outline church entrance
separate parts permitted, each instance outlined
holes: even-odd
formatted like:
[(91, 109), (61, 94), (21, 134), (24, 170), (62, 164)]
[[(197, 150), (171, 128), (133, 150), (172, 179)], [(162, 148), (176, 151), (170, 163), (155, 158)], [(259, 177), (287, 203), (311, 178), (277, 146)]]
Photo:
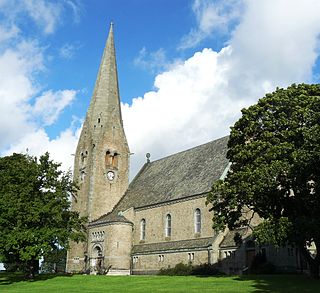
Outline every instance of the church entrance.
[(255, 251), (255, 245), (254, 241), (250, 240), (246, 242), (246, 267), (250, 267), (255, 257), (256, 252)]
[(100, 274), (102, 271), (104, 266), (103, 261), (104, 258), (102, 254), (102, 250), (100, 246), (98, 245), (97, 245), (93, 247), (92, 252), (92, 256), (90, 259), (90, 270), (92, 274)]

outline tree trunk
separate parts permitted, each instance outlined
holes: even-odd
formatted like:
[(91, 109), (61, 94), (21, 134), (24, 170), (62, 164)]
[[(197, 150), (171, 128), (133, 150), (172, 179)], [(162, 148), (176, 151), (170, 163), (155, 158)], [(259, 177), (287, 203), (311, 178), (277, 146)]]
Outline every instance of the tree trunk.
[(27, 262), (27, 267), (26, 278), (31, 279), (33, 280), (35, 276), (35, 273), (37, 269), (36, 263), (36, 259), (34, 258), (33, 258)]
[(319, 279), (319, 275), (320, 257), (320, 253), (318, 253), (319, 246), (316, 244), (317, 253), (316, 257), (311, 256), (310, 252), (305, 245), (300, 245), (300, 250), (302, 255), (303, 255), (309, 266), (310, 274), (311, 277), (315, 279)]
[(310, 263), (309, 262), (310, 272), (310, 276), (315, 279), (319, 279), (319, 263), (314, 261)]

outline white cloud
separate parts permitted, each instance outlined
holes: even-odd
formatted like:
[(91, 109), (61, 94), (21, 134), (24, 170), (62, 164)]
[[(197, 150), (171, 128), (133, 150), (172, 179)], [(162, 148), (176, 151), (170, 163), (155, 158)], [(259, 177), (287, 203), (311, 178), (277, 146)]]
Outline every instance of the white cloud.
[(67, 43), (68, 44), (65, 44), (60, 48), (59, 53), (60, 57), (66, 59), (71, 59), (74, 55), (76, 49), (75, 46)]
[[(165, 52), (160, 50), (154, 54), (142, 51), (138, 64), (160, 70), (151, 62), (157, 58), (164, 61), (166, 71), (157, 75), (154, 83), (156, 90), (145, 93), (142, 97), (134, 99), (131, 105), (122, 105), (124, 124), (131, 150), (136, 154), (132, 156), (133, 173), (143, 165), (145, 152), (150, 152), (153, 160), (162, 156), (179, 151), (227, 134), (230, 126), (240, 115), (240, 109), (253, 103), (267, 91), (271, 91), (277, 86), (286, 86), (294, 82), (309, 82), (313, 80), (312, 71), (316, 59), (319, 55), (320, 11), (320, 0), (275, 0), (261, 1), (248, 0), (246, 1), (195, 1), (194, 10), (197, 21), (197, 26), (184, 41), (185, 48), (193, 46), (223, 27), (231, 28), (230, 24), (236, 20), (241, 21), (232, 33), (228, 45), (219, 52), (215, 52), (211, 49), (202, 49), (184, 62), (168, 64)], [(48, 124), (54, 123), (61, 112), (74, 98), (75, 92), (71, 90), (49, 91), (39, 94), (39, 86), (35, 81), (36, 74), (44, 69), (43, 50), (36, 42), (20, 42), (18, 46), (0, 50), (0, 97), (2, 104), (0, 108), (0, 147), (8, 152), (23, 151), (28, 148), (30, 153), (38, 155), (48, 150), (52, 153), (55, 160), (64, 162), (65, 166), (70, 165), (77, 140), (79, 128), (68, 128), (55, 138), (51, 140), (36, 118), (40, 118)], [(19, 31), (10, 31), (11, 23), (2, 29), (7, 33), (6, 40), (17, 37)], [(58, 23), (43, 21), (43, 30), (52, 31)], [(45, 100), (54, 106), (50, 112), (45, 113)], [(230, 2), (241, 8), (241, 20), (235, 8), (230, 7)], [(32, 100), (36, 95), (40, 96), (33, 105)]]
[[(258, 1), (248, 0), (246, 12), (241, 23), (234, 32), (231, 42), (234, 51), (233, 58), (233, 65), (241, 68), (245, 73), (244, 77), (261, 81), (266, 80), (279, 85), (290, 82), (311, 81), (312, 76), (312, 67), (318, 54), (319, 42), (320, 24), (319, 20), (320, 14), (320, 2), (317, 0), (278, 0)], [(235, 82), (235, 78), (231, 81)]]
[(62, 169), (66, 171), (73, 168), (74, 155), (73, 156), (80, 133), (81, 128), (74, 129), (71, 127), (61, 132), (59, 136), (53, 139), (49, 138), (45, 130), (41, 128), (35, 129), (31, 132), (29, 132), (25, 135), (16, 143), (12, 146), (5, 153), (5, 155), (9, 155), (14, 152), (21, 153), (27, 153), (34, 156), (38, 157), (46, 152), (50, 152), (50, 157), (56, 161), (62, 163)]
[(60, 17), (62, 8), (59, 3), (52, 3), (48, 1), (40, 0), (24, 0), (24, 7), (26, 11), (35, 22), (42, 26), (45, 33), (48, 34), (53, 33), (55, 30)]
[(71, 10), (73, 14), (73, 18), (75, 23), (79, 23), (81, 18), (82, 10), (82, 5), (80, 0), (73, 1), (69, 0), (67, 0), (65, 1), (66, 5), (68, 5)]
[(57, 119), (64, 108), (70, 104), (75, 98), (77, 92), (74, 90), (62, 90), (55, 92), (51, 90), (44, 92), (41, 96), (37, 98), (32, 112), (36, 115), (40, 117), (43, 121), (45, 125), (50, 125), (54, 123)]
[(219, 60), (231, 55), (231, 51), (229, 47), (218, 53), (210, 49), (205, 49), (171, 70), (158, 75), (155, 81), (156, 91), (146, 93), (143, 98), (134, 99), (131, 106), (127, 104), (123, 105), (124, 124), (131, 151), (135, 153), (133, 157), (132, 172), (134, 173), (141, 167), (145, 153), (150, 152), (153, 159), (182, 150), (227, 134), (230, 126), (235, 116), (239, 116), (238, 109), (247, 104), (242, 99), (232, 100), (227, 94), (228, 83), (227, 78), (230, 69), (227, 63), (219, 65)]
[(210, 36), (215, 32), (219, 32), (219, 34), (224, 34), (229, 32), (229, 26), (239, 18), (243, 9), (243, 5), (242, 0), (227, 0), (229, 1), (222, 0), (216, 1), (210, 0), (194, 0), (192, 8), (197, 20), (197, 28), (192, 28), (188, 35), (183, 36), (179, 49), (185, 49), (194, 47), (206, 38)]
[(312, 82), (312, 69), (319, 54), (320, 10), (320, 2), (316, 0), (299, 1), (285, 0), (276, 0), (260, 1), (248, 0), (240, 23), (233, 32), (228, 46), (217, 53), (208, 48), (196, 53), (182, 64), (176, 65), (169, 70), (158, 75), (155, 80), (156, 91), (148, 92), (142, 97), (133, 100), (132, 105), (123, 105), (124, 123), (131, 150), (135, 154), (132, 158), (132, 170), (134, 174), (142, 165), (145, 153), (150, 152), (153, 159), (202, 143), (229, 133), (229, 127), (239, 118), (241, 108), (246, 107), (254, 103), (267, 92), (274, 90), (276, 86), (286, 86), (295, 82)]
[(82, 8), (80, 1), (76, 0), (57, 1), (47, 0), (2, 0), (0, 3), (1, 8), (0, 13), (3, 17), (2, 22), (6, 25), (14, 23), (24, 18), (28, 18), (33, 20), (37, 27), (41, 29), (43, 33), (47, 34), (51, 34), (55, 32), (57, 28), (64, 20), (64, 16), (67, 12), (71, 10), (73, 16), (72, 20), (76, 23), (80, 21), (81, 12)]
[(7, 49), (0, 56), (0, 98), (1, 102), (0, 113), (0, 134), (1, 138), (0, 143), (0, 148), (2, 149), (25, 133), (31, 130), (33, 126), (30, 120), (30, 111), (31, 107), (29, 103), (30, 99), (37, 91), (37, 86), (32, 80), (33, 75), (43, 68), (43, 59), (41, 49), (34, 43), (21, 42), (15, 49)]
[[(0, 113), (0, 151), (1, 155), (9, 154), (14, 151), (19, 152), (28, 149), (31, 154), (39, 156), (46, 151), (50, 152), (55, 160), (63, 162), (63, 169), (71, 168), (73, 159), (71, 155), (74, 151), (79, 129), (72, 125), (58, 134), (55, 138), (50, 139), (42, 125), (49, 125), (55, 122), (63, 110), (75, 99), (77, 91), (63, 89), (55, 91), (48, 89), (43, 93), (43, 85), (38, 82), (39, 74), (46, 71), (46, 63), (45, 54), (47, 45), (43, 45), (34, 39), (24, 37), (19, 16), (31, 18), (45, 33), (53, 33), (60, 22), (62, 4), (51, 1), (36, 0), (28, 1), (12, 1), (0, 1), (1, 12), (0, 29), (0, 98), (1, 102)], [(66, 156), (65, 151), (71, 154)]]
[(19, 30), (17, 26), (13, 25), (7, 26), (9, 25), (4, 25), (6, 26), (0, 26), (0, 42), (6, 42), (6, 41), (11, 39), (17, 37), (18, 33), (19, 35)]
[(139, 52), (138, 56), (134, 59), (134, 65), (143, 69), (153, 72), (158, 72), (168, 68), (169, 64), (169, 62), (167, 58), (165, 50), (161, 48), (153, 52), (148, 52), (146, 48), (144, 46)]

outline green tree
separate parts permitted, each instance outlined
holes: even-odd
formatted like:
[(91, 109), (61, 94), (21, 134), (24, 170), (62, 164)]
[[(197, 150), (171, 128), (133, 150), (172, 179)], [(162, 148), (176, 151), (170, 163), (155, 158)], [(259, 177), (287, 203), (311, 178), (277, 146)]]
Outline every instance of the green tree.
[[(262, 223), (254, 229), (254, 235), (259, 242), (281, 245), (292, 243), (298, 247), (310, 266), (311, 274), (315, 277), (319, 277), (320, 252), (320, 107), (320, 84), (312, 85), (301, 84), (291, 86), (286, 89), (279, 89), (259, 100), (257, 104), (242, 110), (242, 116), (231, 129), (227, 157), (232, 164), (225, 180), (215, 183), (207, 201), (213, 204), (213, 228), (220, 230), (227, 226), (232, 229), (246, 225), (250, 225), (250, 218), (243, 213), (251, 211), (263, 219)], [(308, 248), (311, 243), (315, 244), (318, 253), (312, 255)]]
[(37, 260), (41, 257), (49, 253), (62, 247), (68, 248), (68, 240), (81, 241), (85, 240), (84, 225), (85, 218), (80, 218), (78, 213), (70, 210), (70, 196), (74, 195), (77, 190), (71, 179), (71, 172), (63, 172), (59, 169), (60, 164), (56, 163), (49, 159), (49, 154), (47, 153), (38, 159), (24, 154), (14, 154), (11, 156), (0, 158), (0, 254), (2, 261), (6, 262), (15, 261), (26, 269), (29, 277), (33, 278), (37, 265)]

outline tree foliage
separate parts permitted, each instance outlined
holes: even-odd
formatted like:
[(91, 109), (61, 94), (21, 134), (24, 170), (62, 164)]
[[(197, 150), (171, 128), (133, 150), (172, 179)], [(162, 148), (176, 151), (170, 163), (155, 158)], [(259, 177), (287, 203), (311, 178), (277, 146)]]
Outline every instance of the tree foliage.
[(83, 226), (85, 219), (79, 217), (78, 213), (70, 210), (70, 196), (76, 192), (76, 186), (72, 183), (71, 172), (64, 173), (59, 168), (61, 165), (50, 160), (48, 152), (39, 159), (23, 154), (14, 154), (11, 156), (0, 158), (0, 256), (4, 262), (16, 261), (28, 268), (31, 276), (33, 277), (36, 260), (43, 256), (60, 247), (68, 247), (68, 240), (80, 241), (84, 240), (85, 236)]
[(225, 180), (217, 182), (207, 200), (213, 204), (213, 225), (215, 229), (223, 229), (226, 225), (231, 229), (250, 224), (250, 219), (243, 214), (248, 211), (252, 211), (261, 217), (264, 221), (255, 229), (254, 234), (258, 241), (282, 245), (286, 243), (293, 243), (298, 246), (312, 267), (319, 273), (320, 253), (315, 256), (309, 255), (308, 245), (313, 242), (319, 252), (320, 246), (320, 101), (320, 84), (312, 85), (301, 84), (291, 86), (286, 89), (279, 89), (259, 100), (257, 104), (242, 110), (242, 116), (231, 129), (227, 157), (232, 164)]

